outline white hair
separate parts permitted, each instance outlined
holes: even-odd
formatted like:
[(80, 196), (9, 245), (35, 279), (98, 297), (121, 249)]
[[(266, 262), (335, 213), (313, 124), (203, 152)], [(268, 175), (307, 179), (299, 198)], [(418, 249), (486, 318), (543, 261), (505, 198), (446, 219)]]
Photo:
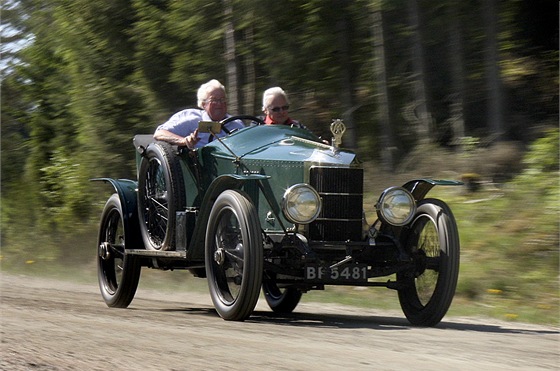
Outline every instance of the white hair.
[(213, 79), (203, 84), (199, 87), (197, 94), (197, 104), (199, 108), (203, 109), (203, 104), (206, 99), (207, 99), (209, 92), (213, 91), (217, 89), (221, 89), (224, 93), (225, 94), (226, 93), (225, 88), (218, 80), (214, 79)]
[(272, 87), (268, 89), (263, 93), (263, 105), (262, 110), (264, 111), (276, 97), (281, 96), (285, 99), (287, 104), (289, 104), (289, 100), (287, 95), (283, 89), (279, 87)]

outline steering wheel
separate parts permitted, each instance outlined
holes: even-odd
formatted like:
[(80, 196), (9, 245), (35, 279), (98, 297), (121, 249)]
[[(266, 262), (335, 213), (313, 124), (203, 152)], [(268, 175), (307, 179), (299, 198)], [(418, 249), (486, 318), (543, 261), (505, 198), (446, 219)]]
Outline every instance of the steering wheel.
[(233, 121), (238, 120), (250, 120), (257, 123), (259, 125), (265, 125), (265, 122), (260, 118), (255, 116), (249, 115), (235, 115), (237, 116), (232, 116), (224, 119), (220, 121), (221, 127), (221, 128), (226, 134), (230, 134), (232, 132), (224, 126), (226, 125), (226, 124)]

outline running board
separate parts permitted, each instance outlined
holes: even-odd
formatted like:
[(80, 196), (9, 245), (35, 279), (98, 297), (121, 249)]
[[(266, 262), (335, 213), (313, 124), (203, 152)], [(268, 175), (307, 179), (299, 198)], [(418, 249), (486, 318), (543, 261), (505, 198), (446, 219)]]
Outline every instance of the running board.
[(134, 249), (125, 249), (125, 255), (132, 255), (148, 257), (165, 258), (182, 259), (186, 259), (186, 251), (160, 251), (156, 250)]

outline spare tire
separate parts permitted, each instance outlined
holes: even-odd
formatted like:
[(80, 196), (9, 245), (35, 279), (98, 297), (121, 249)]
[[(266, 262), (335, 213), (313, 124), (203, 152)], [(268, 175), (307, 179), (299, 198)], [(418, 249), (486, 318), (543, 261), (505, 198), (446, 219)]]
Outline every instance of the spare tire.
[(176, 212), (183, 210), (186, 202), (184, 185), (180, 162), (176, 149), (167, 143), (158, 141), (148, 145), (143, 154), (138, 173), (138, 211), (142, 236), (146, 249), (153, 250), (174, 250), (176, 235)]

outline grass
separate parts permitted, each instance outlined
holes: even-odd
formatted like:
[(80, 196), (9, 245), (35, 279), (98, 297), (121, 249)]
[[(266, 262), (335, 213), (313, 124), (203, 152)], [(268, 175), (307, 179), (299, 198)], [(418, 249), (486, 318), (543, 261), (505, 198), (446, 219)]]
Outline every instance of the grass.
[(549, 214), (543, 209), (544, 201), (525, 189), (516, 189), (502, 191), (493, 189), (475, 194), (457, 195), (445, 195), (445, 190), (439, 191), (441, 198), (447, 199), (457, 219), (461, 240), (461, 268), (455, 303), (449, 314), (466, 312), (466, 314), (475, 313), (507, 320), (511, 320), (559, 325), (560, 311), (559, 303), (558, 266), (559, 261), (558, 246), (558, 204)]

